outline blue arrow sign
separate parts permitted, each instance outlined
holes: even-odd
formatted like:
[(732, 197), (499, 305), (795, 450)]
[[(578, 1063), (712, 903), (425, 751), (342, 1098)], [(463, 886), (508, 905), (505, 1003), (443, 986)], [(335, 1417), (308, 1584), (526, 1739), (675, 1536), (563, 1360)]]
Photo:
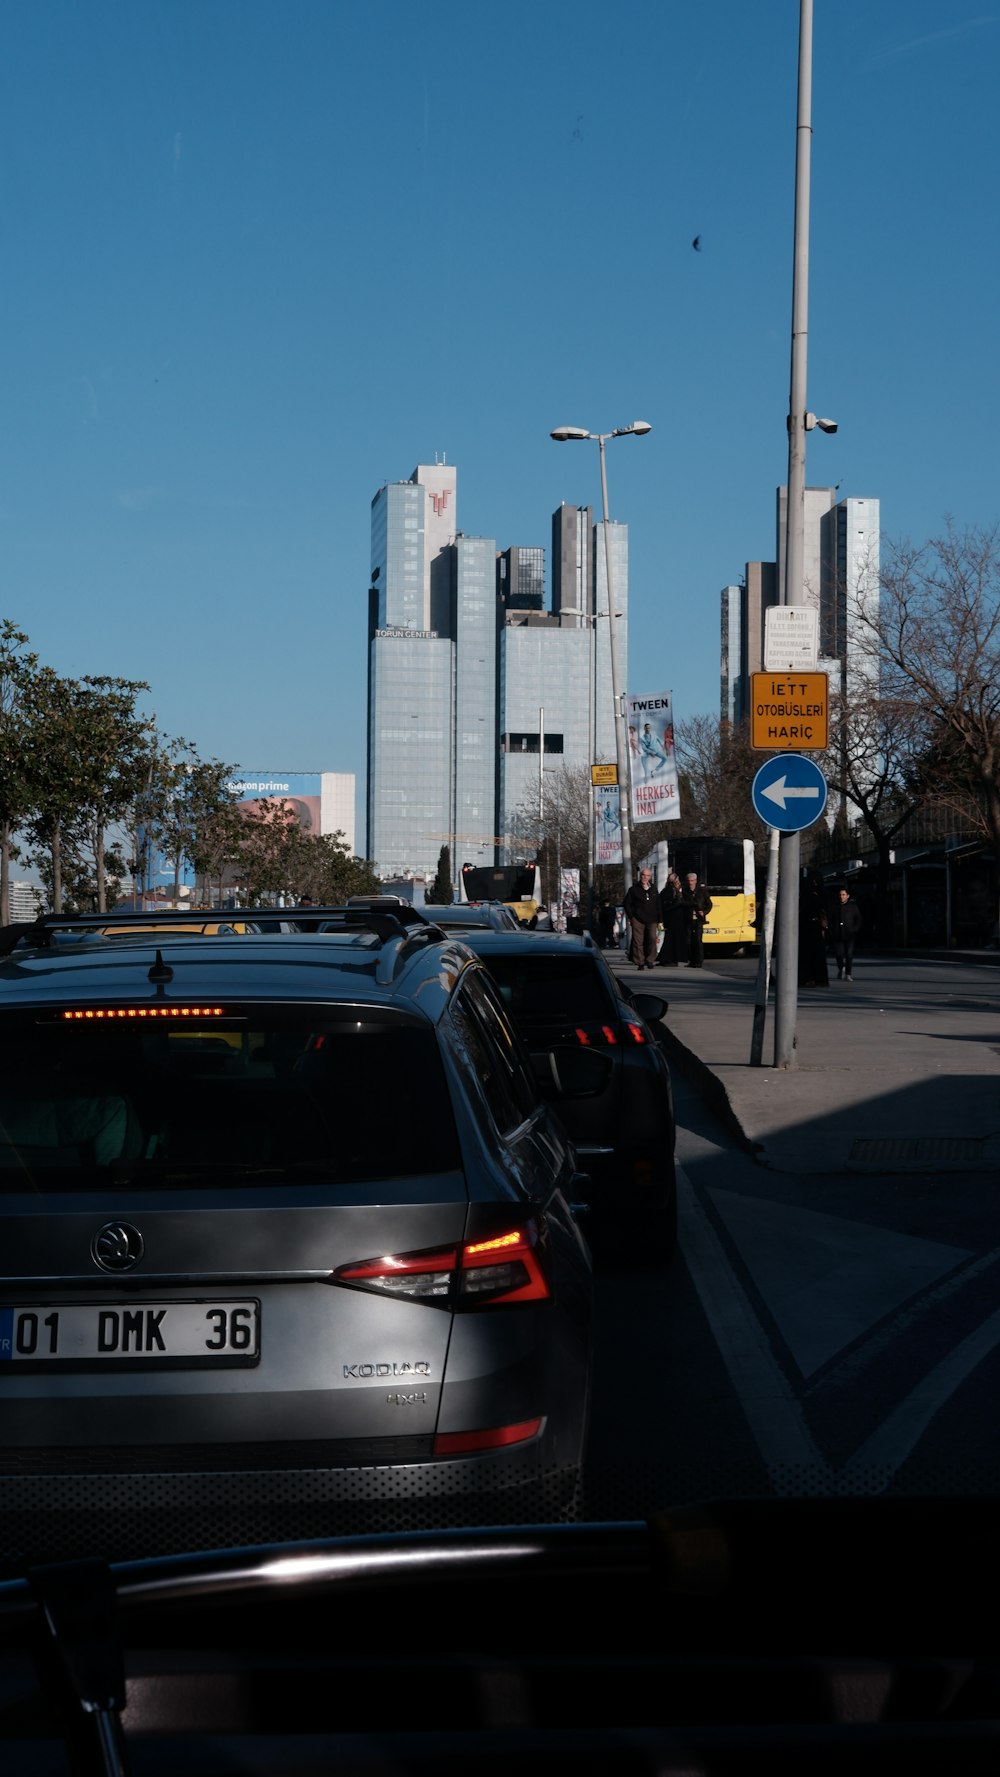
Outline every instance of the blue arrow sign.
[(827, 785), (822, 772), (812, 759), (799, 754), (786, 754), (771, 759), (759, 768), (753, 780), (752, 797), (755, 810), (765, 824), (780, 831), (789, 833), (807, 828), (823, 814), (827, 799)]

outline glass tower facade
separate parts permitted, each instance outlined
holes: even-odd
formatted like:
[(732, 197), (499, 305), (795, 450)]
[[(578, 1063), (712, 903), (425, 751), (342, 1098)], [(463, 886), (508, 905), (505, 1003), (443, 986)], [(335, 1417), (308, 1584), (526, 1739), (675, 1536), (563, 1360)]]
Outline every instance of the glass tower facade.
[[(591, 762), (616, 760), (616, 747), (604, 531), (603, 523), (591, 527), (587, 549), (587, 571), (583, 573), (575, 541), (580, 516), (588, 510), (563, 507), (553, 518), (553, 536), (564, 539), (563, 557), (553, 596), (553, 614), (521, 616), (508, 612), (500, 636), (499, 685), (500, 773), (498, 806), (499, 834), (537, 836), (539, 802), (544, 816), (546, 772), (588, 770)], [(628, 649), (628, 527), (612, 521), (607, 528), (615, 603), (620, 690), (626, 693)], [(593, 613), (581, 618), (574, 600), (582, 590), (586, 598), (594, 587)], [(539, 760), (540, 711), (545, 743)]]
[[(495, 863), (496, 807), (496, 689), (497, 661), (496, 547), (493, 539), (460, 536), (452, 547), (454, 594), (453, 618), (454, 654), (454, 800), (451, 830), (462, 862), (489, 864)], [(456, 853), (453, 848), (452, 870), (455, 881)]]
[[(505, 862), (512, 850), (505, 836), (519, 833), (530, 850), (538, 843), (539, 782), (544, 803), (545, 773), (616, 758), (604, 530), (589, 523), (591, 509), (562, 507), (553, 521), (561, 556), (554, 610), (545, 611), (545, 550), (521, 545), (498, 554), (495, 539), (467, 536), (456, 530), (456, 469), (442, 464), (417, 467), (409, 481), (385, 484), (372, 499), (369, 622), (367, 854), (382, 878), (433, 876), (444, 844), (450, 845), (453, 877), (462, 862)], [(628, 606), (628, 527), (613, 522), (608, 528), (622, 692), (627, 688)], [(581, 615), (568, 614), (582, 595)]]
[(382, 877), (432, 874), (452, 824), (454, 640), (431, 622), (448, 601), (434, 590), (442, 584), (442, 546), (454, 521), (456, 474), (454, 468), (436, 465), (417, 469), (409, 481), (383, 486), (372, 501), (368, 719), (367, 854)]

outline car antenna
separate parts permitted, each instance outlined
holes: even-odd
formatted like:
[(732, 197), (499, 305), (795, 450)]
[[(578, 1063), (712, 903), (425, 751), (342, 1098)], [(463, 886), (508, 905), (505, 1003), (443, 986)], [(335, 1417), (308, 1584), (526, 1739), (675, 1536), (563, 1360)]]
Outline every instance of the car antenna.
[(153, 983), (173, 981), (174, 973), (172, 968), (164, 963), (161, 950), (157, 947), (154, 963), (148, 972), (148, 979)]

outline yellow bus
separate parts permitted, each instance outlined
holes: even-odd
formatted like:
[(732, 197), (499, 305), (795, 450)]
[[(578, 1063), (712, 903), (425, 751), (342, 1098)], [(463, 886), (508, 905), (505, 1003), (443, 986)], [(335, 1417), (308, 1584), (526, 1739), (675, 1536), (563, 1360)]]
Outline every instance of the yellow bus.
[(657, 848), (657, 880), (662, 888), (668, 870), (675, 870), (682, 880), (692, 870), (696, 872), (700, 883), (708, 889), (713, 905), (703, 930), (703, 946), (717, 955), (738, 953), (757, 947), (756, 912), (756, 876), (753, 840), (710, 835), (676, 838)]

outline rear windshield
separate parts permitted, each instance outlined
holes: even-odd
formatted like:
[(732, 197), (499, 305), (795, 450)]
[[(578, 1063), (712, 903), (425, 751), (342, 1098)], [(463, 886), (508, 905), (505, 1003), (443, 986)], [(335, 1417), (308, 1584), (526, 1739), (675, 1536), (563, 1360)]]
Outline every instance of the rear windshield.
[(20, 1016), (0, 1021), (0, 1187), (9, 1191), (87, 1189), (99, 1184), (179, 1188), (203, 1180), (221, 1183), (288, 1176), (289, 1181), (327, 1183), (452, 1170), (459, 1165), (457, 1137), (435, 1032), (428, 1026), (353, 1010), (350, 1017), (329, 1017), (326, 1008), (246, 1010), (219, 1007), (161, 1021), (87, 1017), (78, 1022)]
[(483, 959), (515, 1021), (527, 1027), (607, 1019), (613, 1007), (599, 969), (593, 957), (583, 954), (567, 956), (537, 955), (526, 957), (491, 954)]

